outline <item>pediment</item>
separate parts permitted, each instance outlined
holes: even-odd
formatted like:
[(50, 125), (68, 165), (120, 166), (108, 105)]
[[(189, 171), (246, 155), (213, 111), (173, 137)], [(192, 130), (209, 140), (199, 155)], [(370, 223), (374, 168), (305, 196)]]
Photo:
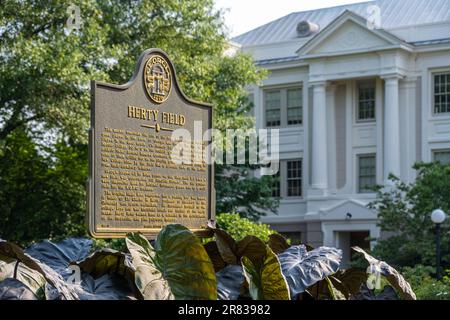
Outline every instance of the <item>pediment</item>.
[(381, 38), (370, 31), (365, 29), (351, 21), (347, 21), (328, 37), (314, 48), (310, 53), (314, 54), (325, 53), (332, 53), (342, 51), (358, 50), (367, 49), (386, 46), (391, 44), (389, 42)]
[[(358, 220), (372, 220), (377, 218), (376, 212), (368, 208), (365, 204), (355, 200), (346, 200), (332, 207), (320, 210), (320, 216), (322, 221), (329, 220), (347, 220), (351, 221)], [(348, 216), (350, 213), (351, 217)]]
[(350, 11), (346, 11), (300, 48), (296, 53), (300, 56), (314, 56), (341, 53), (339, 52), (348, 53), (362, 51), (367, 51), (394, 46), (405, 45), (403, 41), (382, 29), (377, 29), (369, 28), (367, 20), (357, 15)]

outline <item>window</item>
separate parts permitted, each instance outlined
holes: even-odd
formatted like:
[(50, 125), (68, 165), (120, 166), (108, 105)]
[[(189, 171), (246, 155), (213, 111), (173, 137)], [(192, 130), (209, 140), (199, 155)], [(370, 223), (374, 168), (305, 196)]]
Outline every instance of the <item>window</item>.
[(450, 113), (450, 73), (441, 73), (439, 74), (434, 74), (434, 114), (445, 113)]
[(450, 150), (443, 150), (439, 151), (435, 151), (434, 154), (434, 161), (437, 161), (444, 165), (450, 165)]
[(303, 93), (302, 88), (284, 88), (286, 89), (271, 90), (265, 91), (264, 99), (265, 111), (265, 119), (266, 127), (286, 127), (290, 126), (301, 125), (303, 121)]
[(266, 126), (269, 127), (275, 127), (280, 126), (281, 122), (281, 112), (280, 107), (281, 109), (280, 91), (269, 91), (271, 92), (266, 92), (265, 96), (266, 114)]
[(358, 183), (359, 193), (370, 193), (374, 192), (373, 189), (376, 185), (376, 155), (362, 155), (358, 157), (359, 179)]
[(288, 125), (291, 125), (302, 124), (302, 117), (303, 107), (302, 109), (303, 103), (302, 90), (300, 89), (292, 89), (287, 91), (287, 119)]
[(374, 82), (360, 82), (358, 85), (358, 100), (357, 121), (366, 121), (375, 120), (375, 86)]
[(287, 196), (290, 197), (301, 197), (302, 195), (302, 162), (301, 160), (298, 160), (294, 161), (287, 161)]
[(296, 160), (280, 161), (280, 165), (279, 170), (275, 176), (274, 174), (274, 180), (272, 186), (272, 197), (277, 198), (298, 198), (302, 197), (302, 159), (294, 159)]

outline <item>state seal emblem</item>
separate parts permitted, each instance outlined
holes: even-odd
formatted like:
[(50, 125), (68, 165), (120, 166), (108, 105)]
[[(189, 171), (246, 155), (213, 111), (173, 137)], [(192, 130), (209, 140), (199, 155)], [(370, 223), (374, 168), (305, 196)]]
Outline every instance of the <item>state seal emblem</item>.
[(144, 82), (147, 94), (154, 103), (160, 104), (167, 100), (169, 96), (172, 87), (171, 70), (169, 64), (165, 58), (158, 54), (150, 56), (145, 65), (144, 72)]

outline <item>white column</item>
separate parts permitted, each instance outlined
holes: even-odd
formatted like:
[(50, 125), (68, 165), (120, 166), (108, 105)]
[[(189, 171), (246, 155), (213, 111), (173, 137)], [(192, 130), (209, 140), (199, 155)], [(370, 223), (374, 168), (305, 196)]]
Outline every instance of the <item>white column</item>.
[(384, 139), (383, 141), (384, 133), (384, 122), (383, 117), (384, 113), (383, 109), (384, 103), (383, 104), (384, 98), (384, 94), (383, 83), (382, 79), (378, 77), (376, 80), (376, 115), (377, 139), (376, 146), (377, 144), (376, 159), (376, 169), (377, 167), (376, 174), (377, 178), (376, 180), (378, 185), (384, 184), (384, 174), (383, 170), (384, 156)]
[(403, 170), (402, 175), (402, 180), (406, 182), (413, 183), (416, 177), (416, 171), (412, 168), (417, 160), (417, 140), (418, 138), (416, 122), (417, 116), (416, 102), (417, 84), (417, 77), (408, 77), (401, 81), (400, 86), (400, 92), (404, 94), (400, 99), (400, 107), (403, 113), (401, 119), (405, 118), (404, 127), (404, 131), (400, 136), (406, 138), (401, 140), (404, 145), (404, 148), (401, 154), (402, 168)]
[(336, 194), (337, 184), (337, 153), (336, 146), (337, 142), (336, 137), (336, 98), (337, 84), (332, 84), (328, 86), (327, 95), (327, 117), (328, 125), (327, 124), (328, 131), (327, 135), (328, 149), (328, 187), (330, 191), (330, 194)]
[(384, 176), (385, 184), (389, 185), (388, 177), (391, 173), (399, 177), (400, 175), (400, 132), (399, 125), (400, 121), (399, 102), (399, 75), (393, 75), (395, 76), (384, 77), (385, 83), (385, 101), (384, 124)]
[(327, 148), (327, 124), (326, 101), (326, 83), (324, 82), (313, 83), (313, 100), (312, 143), (312, 188), (323, 192), (320, 193), (325, 194), (328, 187)]

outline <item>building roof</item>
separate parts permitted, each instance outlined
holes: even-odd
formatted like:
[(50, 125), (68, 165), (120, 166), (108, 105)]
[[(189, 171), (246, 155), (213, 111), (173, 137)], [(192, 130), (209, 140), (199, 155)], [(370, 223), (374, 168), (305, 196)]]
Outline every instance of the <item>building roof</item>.
[(293, 13), (259, 27), (236, 37), (231, 40), (245, 46), (273, 43), (297, 39), (296, 27), (298, 23), (305, 20), (319, 25), (321, 30), (345, 11), (349, 10), (365, 18), (369, 18), (369, 13), (367, 9), (369, 5), (376, 5), (380, 8), (382, 28), (388, 30), (398, 27), (402, 27), (443, 22), (450, 22), (450, 0), (374, 0), (360, 3), (321, 9)]

